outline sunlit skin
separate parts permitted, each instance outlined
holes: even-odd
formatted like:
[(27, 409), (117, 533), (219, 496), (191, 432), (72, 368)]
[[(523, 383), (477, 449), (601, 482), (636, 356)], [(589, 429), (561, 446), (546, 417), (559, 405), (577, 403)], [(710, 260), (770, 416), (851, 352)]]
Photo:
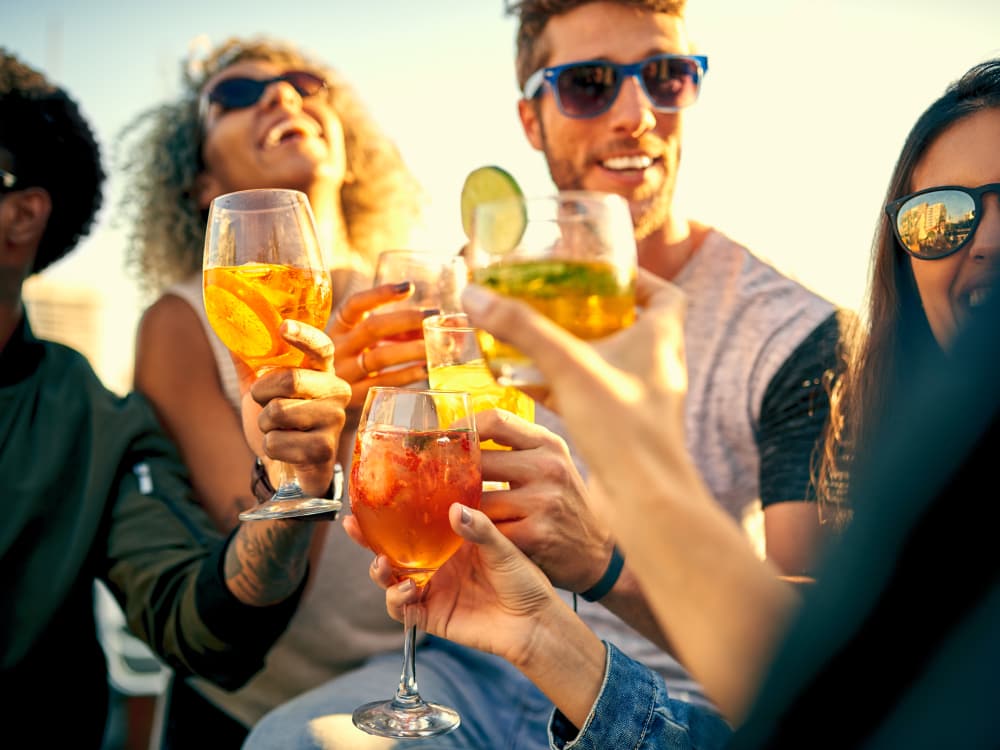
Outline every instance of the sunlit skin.
[[(969, 304), (970, 292), (992, 288), (1000, 259), (1000, 196), (991, 193), (983, 196), (983, 213), (974, 236), (961, 250), (947, 257), (935, 260), (909, 259), (929, 324), (938, 343), (944, 349), (948, 349), (957, 329), (961, 327), (973, 312)], [(955, 185), (973, 188), (1000, 180), (1000, 108), (992, 108), (975, 113), (951, 125), (932, 143), (914, 169), (911, 188), (912, 192), (941, 185)]]
[[(288, 82), (276, 82), (269, 86), (255, 105), (223, 112), (218, 105), (212, 105), (206, 114), (203, 158), (207, 168), (200, 181), (199, 201), (204, 208), (220, 193), (266, 186), (301, 190), (309, 195), (313, 204), (339, 206), (338, 194), (346, 173), (346, 158), (342, 126), (324, 93), (303, 98)], [(270, 78), (285, 72), (286, 66), (264, 61), (237, 62), (207, 81), (203, 91), (208, 91), (222, 80), (238, 77), (261, 79)]]
[[(519, 101), (519, 115), (531, 146), (544, 152), (554, 184), (560, 189), (589, 189), (618, 193), (629, 201), (639, 243), (640, 264), (665, 278), (672, 278), (690, 255), (694, 242), (684, 242), (699, 228), (672, 213), (672, 202), (680, 159), (683, 113), (663, 113), (655, 111), (637, 80), (631, 78), (623, 82), (617, 98), (608, 111), (594, 118), (572, 119), (560, 114), (548, 85), (533, 102)], [(551, 18), (542, 36), (550, 55), (542, 64), (549, 66), (590, 59), (604, 59), (621, 63), (632, 63), (658, 53), (694, 54), (683, 21), (673, 16), (605, 2), (592, 2)], [(609, 158), (645, 156), (653, 161), (644, 168), (615, 169)]]

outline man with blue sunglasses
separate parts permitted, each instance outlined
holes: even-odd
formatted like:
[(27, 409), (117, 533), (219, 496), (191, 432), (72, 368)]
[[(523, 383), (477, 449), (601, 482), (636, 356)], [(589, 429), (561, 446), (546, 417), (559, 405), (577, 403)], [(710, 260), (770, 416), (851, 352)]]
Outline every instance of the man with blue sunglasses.
[[(630, 203), (641, 266), (680, 287), (686, 297), (685, 343), (689, 383), (685, 417), (688, 447), (715, 500), (740, 524), (750, 510), (762, 505), (765, 554), (782, 575), (808, 576), (823, 534), (811, 483), (811, 456), (821, 438), (829, 408), (823, 374), (835, 369), (841, 317), (833, 304), (785, 276), (715, 228), (679, 215), (673, 208), (685, 109), (696, 102), (709, 68), (708, 56), (697, 54), (687, 33), (684, 0), (524, 0), (507, 3), (507, 11), (518, 20), (516, 72), (522, 95), (517, 108), (529, 144), (544, 154), (555, 188), (616, 192)], [(498, 521), (515, 515), (522, 527), (515, 542), (554, 579), (575, 593), (592, 592), (597, 582), (604, 596), (575, 602), (581, 616), (599, 636), (663, 675), (672, 698), (691, 704), (693, 716), (716, 711), (709, 697), (668, 652), (666, 640), (653, 624), (627, 560), (622, 568), (607, 532), (586, 508), (567, 497), (559, 515), (584, 520), (569, 527), (546, 516), (553, 504), (534, 502), (526, 495), (498, 499), (496, 509), (486, 495), (482, 509)], [(538, 421), (565, 435), (559, 419), (540, 409)], [(588, 555), (593, 537), (608, 538), (601, 555)], [(541, 719), (525, 710), (524, 722), (536, 726)]]
[[(808, 574), (820, 536), (819, 518), (810, 488), (810, 460), (829, 411), (822, 373), (834, 367), (838, 330), (833, 305), (771, 268), (720, 232), (673, 213), (672, 203), (680, 156), (683, 109), (695, 103), (709, 67), (708, 57), (695, 53), (686, 33), (683, 0), (524, 0), (507, 6), (517, 18), (517, 73), (523, 96), (517, 105), (528, 141), (545, 155), (556, 188), (615, 192), (630, 202), (641, 266), (681, 286), (689, 302), (685, 331), (690, 385), (685, 417), (690, 451), (715, 499), (738, 521), (747, 507), (763, 501), (768, 556), (783, 574)], [(712, 726), (715, 743), (725, 741), (725, 725), (706, 694), (669, 653), (629, 566), (615, 551), (613, 538), (577, 494), (550, 477), (570, 475), (549, 463), (554, 473), (536, 472), (540, 480), (523, 479), (514, 490), (485, 493), (481, 508), (563, 589), (581, 594), (577, 610), (599, 637), (664, 675), (676, 711), (668, 720), (682, 737), (696, 726)], [(457, 708), (463, 723), (452, 733), (425, 740), (406, 740), (407, 748), (532, 748), (560, 747), (572, 730), (561, 717), (550, 725), (554, 705), (511, 664), (439, 638), (418, 654), (421, 692), (429, 699)], [(378, 660), (273, 712), (256, 725), (244, 748), (355, 748), (345, 733), (351, 721), (343, 712), (348, 691), (393, 679), (398, 670), (398, 655), (384, 669)], [(565, 436), (559, 417), (538, 405), (536, 421)], [(540, 467), (537, 448), (513, 453), (520, 467)], [(624, 707), (606, 713), (625, 726), (636, 713)]]

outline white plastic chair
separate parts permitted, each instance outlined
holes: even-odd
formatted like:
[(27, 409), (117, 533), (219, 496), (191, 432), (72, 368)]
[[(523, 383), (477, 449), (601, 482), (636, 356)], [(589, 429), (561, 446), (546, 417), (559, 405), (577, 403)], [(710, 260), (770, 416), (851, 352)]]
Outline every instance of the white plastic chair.
[(113, 596), (103, 583), (95, 580), (94, 591), (95, 614), (100, 642), (106, 655), (109, 683), (113, 690), (124, 696), (155, 696), (156, 702), (150, 735), (149, 750), (159, 750), (165, 718), (167, 696), (172, 673), (145, 644), (128, 630), (124, 614)]

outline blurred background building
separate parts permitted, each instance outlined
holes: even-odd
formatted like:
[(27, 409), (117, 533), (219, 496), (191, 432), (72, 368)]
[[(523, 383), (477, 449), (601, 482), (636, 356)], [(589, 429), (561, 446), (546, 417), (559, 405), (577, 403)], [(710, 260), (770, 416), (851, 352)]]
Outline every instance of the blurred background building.
[[(77, 281), (52, 274), (42, 273), (29, 278), (23, 288), (24, 301), (34, 334), (38, 337), (52, 340), (74, 348), (86, 356), (106, 386), (117, 393), (124, 394), (131, 386), (132, 335), (127, 332), (123, 341), (117, 331), (129, 330), (128, 326), (109, 325), (109, 317), (120, 317), (120, 313), (108, 301), (105, 293), (86, 281)], [(134, 319), (127, 324), (134, 327)]]

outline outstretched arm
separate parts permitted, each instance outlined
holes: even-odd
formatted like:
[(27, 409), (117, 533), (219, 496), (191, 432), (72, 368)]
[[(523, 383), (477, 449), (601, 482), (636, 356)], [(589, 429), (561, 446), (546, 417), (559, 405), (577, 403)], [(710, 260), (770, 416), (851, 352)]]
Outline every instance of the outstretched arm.
[[(680, 661), (692, 672), (727, 717), (738, 721), (745, 713), (798, 595), (778, 579), (776, 568), (757, 559), (736, 525), (710, 497), (685, 447), (682, 407), (687, 387), (682, 328), (684, 299), (678, 288), (642, 271), (639, 278), (639, 298), (644, 310), (634, 325), (602, 342), (600, 350), (576, 338), (525, 305), (474, 285), (467, 286), (462, 300), (472, 323), (511, 343), (532, 357), (550, 384), (554, 402), (592, 474), (591, 496), (599, 516), (613, 531)], [(593, 413), (615, 415), (594, 431)]]
[[(483, 451), (482, 464), (484, 480), (508, 483), (510, 489), (484, 493), (481, 507), (501, 532), (542, 569), (556, 587), (581, 594), (592, 589), (603, 576), (611, 560), (614, 541), (610, 529), (593, 511), (588, 501), (586, 485), (576, 468), (564, 439), (547, 429), (502, 410), (488, 410), (477, 414), (477, 427), (481, 440), (490, 439), (502, 445), (512, 447), (512, 451)], [(627, 562), (612, 589), (599, 600), (639, 632), (668, 650), (669, 646)]]
[[(551, 699), (558, 709), (549, 725), (554, 738), (564, 743), (575, 740), (583, 747), (629, 747), (646, 750), (697, 748), (707, 750), (723, 746), (731, 730), (714, 712), (672, 699), (658, 674), (597, 639), (591, 630), (560, 600), (544, 575), (481, 512), (455, 504), (448, 511), (453, 530), (467, 542), (430, 582), (422, 600), (410, 582), (395, 585), (390, 567), (383, 557), (375, 558), (370, 577), (387, 591), (386, 599), (389, 615), (403, 621), (405, 607), (416, 607), (418, 625), (436, 635), (505, 657)], [(346, 518), (345, 525), (355, 540), (364, 543), (354, 518)]]
[[(116, 440), (128, 443), (122, 458), (123, 473), (115, 482), (117, 498), (108, 532), (106, 576), (126, 610), (129, 626), (178, 671), (197, 673), (233, 690), (261, 668), (266, 651), (287, 625), (304, 587), (310, 541), (316, 524), (309, 521), (255, 521), (243, 523), (227, 538), (220, 537), (203, 508), (196, 504), (189, 477), (173, 445), (163, 433), (144, 398), (135, 394), (116, 412)], [(307, 352), (305, 368), (273, 371), (251, 384), (242, 407), (247, 442), (267, 458), (292, 462), (306, 492), (324, 493), (332, 479), (335, 454), (351, 389), (332, 373), (333, 348), (329, 338), (319, 330), (287, 322), (282, 332), (287, 341)]]
[[(301, 367), (275, 369), (254, 380), (246, 368), (237, 362), (237, 369), (245, 388), (242, 410), (246, 441), (267, 464), (280, 460), (293, 466), (299, 483), (307, 495), (324, 496), (330, 487), (351, 391), (349, 385), (334, 374), (334, 345), (324, 332), (302, 323), (285, 320), (281, 330), (283, 338), (307, 354)], [(294, 592), (304, 578), (309, 544), (315, 524), (298, 521), (253, 521), (241, 524), (228, 547), (225, 558), (225, 578), (232, 593), (243, 602), (260, 606), (279, 601)]]
[[(581, 726), (598, 694), (605, 672), (605, 646), (558, 596), (545, 575), (493, 526), (484, 514), (456, 503), (450, 508), (449, 517), (454, 531), (468, 541), (432, 578), (420, 603), (417, 625), (427, 632), (503, 657), (519, 669), (555, 703), (577, 727)], [(370, 569), (373, 580), (387, 590), (387, 608), (391, 617), (403, 621), (403, 606), (419, 602), (418, 590), (406, 581), (396, 587), (387, 558), (378, 555)], [(352, 515), (344, 518), (344, 527), (356, 542), (365, 545), (360, 529)]]

